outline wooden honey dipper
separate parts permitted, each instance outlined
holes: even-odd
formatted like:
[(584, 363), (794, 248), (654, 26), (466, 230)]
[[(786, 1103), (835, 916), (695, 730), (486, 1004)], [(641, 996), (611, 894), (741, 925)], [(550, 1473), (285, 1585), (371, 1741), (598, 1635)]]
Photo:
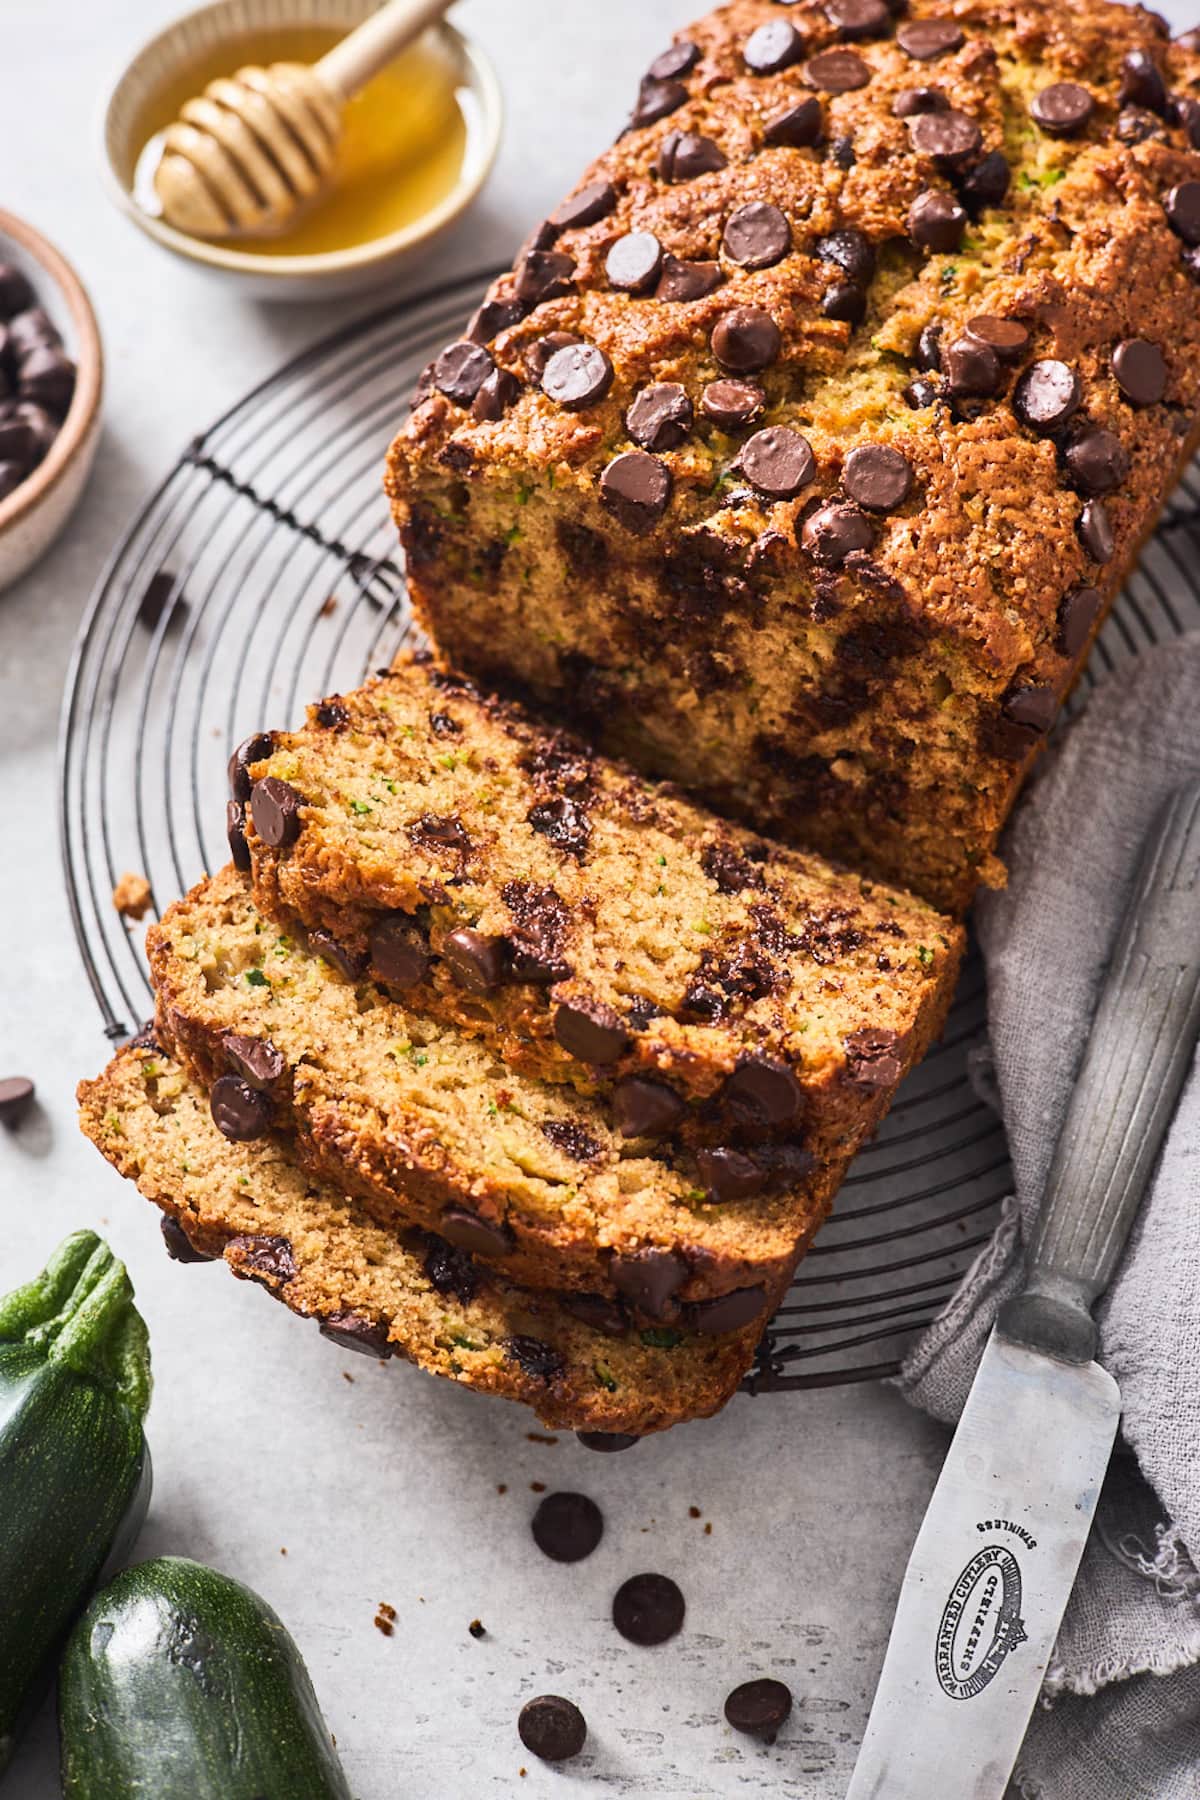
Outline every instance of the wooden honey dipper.
[(232, 77), (215, 80), (182, 108), (180, 117), (165, 130), (152, 184), (165, 222), (194, 237), (271, 236), (285, 229), (326, 187), (335, 161), (345, 103), (449, 8), (452, 0), (391, 0), (313, 65), (289, 63), (242, 67)]

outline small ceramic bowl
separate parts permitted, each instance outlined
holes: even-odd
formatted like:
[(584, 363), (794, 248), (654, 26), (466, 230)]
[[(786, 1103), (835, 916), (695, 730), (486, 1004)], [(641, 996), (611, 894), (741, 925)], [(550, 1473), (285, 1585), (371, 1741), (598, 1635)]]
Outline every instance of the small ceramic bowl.
[(66, 350), (76, 363), (78, 372), (73, 398), (62, 427), (40, 466), (0, 504), (0, 591), (12, 584), (44, 553), (59, 534), (80, 497), (94, 461), (99, 435), (103, 371), (101, 339), (90, 301), (75, 271), (54, 247), (27, 223), (0, 209), (0, 260), (14, 265), (27, 276), (43, 306), (62, 335)]
[(101, 164), (107, 190), (118, 206), (154, 241), (199, 265), (234, 278), (243, 291), (264, 298), (305, 300), (355, 292), (383, 284), (412, 252), (460, 217), (478, 194), (495, 160), (504, 115), (500, 91), (491, 63), (448, 22), (435, 27), (458, 70), (458, 90), (468, 129), (467, 149), (459, 181), (439, 205), (401, 230), (331, 253), (292, 256), (265, 255), (188, 236), (148, 213), (134, 196), (137, 161), (144, 147), (142, 122), (149, 104), (188, 65), (238, 38), (282, 27), (331, 27), (348, 32), (378, 10), (378, 0), (214, 0), (175, 21), (147, 43), (118, 78), (102, 114)]

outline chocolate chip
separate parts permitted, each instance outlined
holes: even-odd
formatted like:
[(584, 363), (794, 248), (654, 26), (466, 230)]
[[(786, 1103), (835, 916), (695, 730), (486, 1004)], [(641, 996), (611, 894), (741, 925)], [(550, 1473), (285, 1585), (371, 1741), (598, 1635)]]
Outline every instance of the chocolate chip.
[(635, 398), (625, 416), (626, 429), (635, 442), (647, 451), (662, 452), (676, 448), (686, 440), (694, 423), (693, 407), (685, 388), (677, 383), (659, 383), (644, 388)]
[(949, 110), (950, 103), (943, 90), (935, 86), (924, 86), (903, 90), (897, 94), (892, 105), (893, 115), (899, 118), (907, 118), (926, 113)]
[(1131, 146), (1135, 146), (1162, 134), (1163, 122), (1153, 114), (1141, 109), (1128, 107), (1121, 110), (1116, 121), (1116, 136), (1121, 143)]
[(1003, 362), (1018, 361), (1028, 348), (1031, 338), (1030, 330), (1017, 320), (990, 315), (979, 315), (968, 321), (965, 329), (968, 336), (985, 345)]
[(269, 1099), (246, 1081), (234, 1075), (223, 1075), (214, 1083), (210, 1093), (210, 1112), (216, 1126), (226, 1138), (236, 1142), (251, 1141), (262, 1137), (271, 1128), (272, 1108)]
[(227, 770), (229, 786), (233, 798), (244, 803), (250, 799), (252, 782), (249, 771), (251, 766), (268, 758), (272, 753), (274, 746), (273, 733), (263, 732), (248, 737), (235, 750), (228, 761)]
[(956, 22), (950, 19), (924, 18), (904, 22), (896, 30), (896, 41), (910, 58), (920, 61), (933, 60), (960, 49), (965, 41), (963, 32)]
[(466, 337), (478, 343), (486, 343), (522, 320), (526, 313), (526, 305), (514, 298), (486, 300), (477, 310), (469, 322)]
[(951, 109), (944, 112), (922, 113), (907, 120), (912, 147), (918, 154), (929, 157), (946, 168), (954, 168), (966, 162), (978, 152), (982, 141), (980, 130), (974, 120), (960, 111)]
[(0, 262), (0, 320), (7, 320), (34, 307), (36, 299), (34, 289), (24, 274), (12, 264)]
[(700, 1335), (718, 1335), (742, 1329), (761, 1317), (766, 1307), (766, 1289), (762, 1286), (753, 1286), (735, 1290), (714, 1298), (696, 1303), (687, 1308), (687, 1321), (690, 1329)]
[(24, 483), (27, 477), (27, 470), (22, 464), (14, 461), (0, 461), (0, 500), (5, 499)]
[(699, 62), (701, 53), (698, 44), (684, 39), (673, 44), (650, 64), (646, 77), (654, 81), (666, 81), (679, 78), (690, 72)]
[(522, 258), (517, 268), (515, 289), (516, 297), (530, 308), (544, 301), (561, 296), (570, 290), (571, 279), (575, 271), (574, 259), (565, 253), (546, 250), (531, 250)]
[(505, 1350), (526, 1374), (548, 1383), (558, 1378), (566, 1367), (565, 1360), (561, 1354), (540, 1340), (519, 1334), (505, 1341)]
[(836, 28), (843, 39), (849, 41), (882, 37), (890, 34), (892, 19), (886, 0), (826, 0), (824, 11), (830, 23)]
[(632, 128), (643, 128), (671, 114), (687, 101), (688, 95), (687, 88), (677, 80), (660, 81), (644, 78), (640, 85), (638, 98), (631, 120)]
[(585, 343), (576, 343), (557, 349), (548, 360), (541, 378), (541, 387), (548, 397), (568, 410), (581, 410), (602, 400), (608, 392), (614, 379), (613, 367), (607, 355), (596, 346)]
[(228, 1248), (233, 1254), (233, 1267), (243, 1267), (274, 1282), (284, 1284), (294, 1279), (298, 1271), (291, 1242), (283, 1235), (266, 1234), (262, 1235), (240, 1235), (230, 1240)]
[(615, 1256), (611, 1264), (611, 1279), (618, 1293), (641, 1313), (651, 1319), (669, 1322), (676, 1314), (675, 1296), (688, 1277), (689, 1269), (686, 1260), (678, 1252), (649, 1249)]
[(560, 231), (583, 228), (598, 222), (611, 214), (616, 207), (617, 195), (612, 183), (606, 180), (601, 180), (589, 184), (564, 201), (551, 216), (551, 222)]
[(775, 361), (782, 346), (782, 337), (778, 326), (772, 316), (760, 308), (747, 306), (734, 308), (722, 315), (713, 328), (710, 341), (714, 356), (723, 367), (737, 373), (757, 373)]
[(756, 270), (772, 266), (788, 254), (792, 246), (791, 228), (785, 215), (777, 207), (757, 201), (739, 207), (727, 219), (721, 245), (726, 256), (741, 267)]
[(580, 999), (559, 1004), (554, 1014), (553, 1029), (556, 1040), (567, 1053), (581, 1061), (598, 1066), (608, 1066), (617, 1062), (629, 1046), (629, 1035), (615, 1010), (602, 1001)]
[(600, 1508), (587, 1496), (572, 1492), (557, 1492), (546, 1495), (538, 1504), (531, 1521), (531, 1532), (537, 1547), (551, 1560), (567, 1564), (582, 1561), (596, 1549), (603, 1535), (604, 1523)]
[(7, 331), (10, 354), (18, 364), (35, 349), (47, 347), (56, 348), (62, 345), (61, 334), (43, 308), (35, 305), (13, 316), (8, 320)]
[(571, 345), (581, 344), (583, 340), (576, 334), (564, 331), (555, 331), (536, 339), (526, 350), (524, 356), (524, 366), (531, 379), (540, 384), (547, 365), (556, 352)]
[(218, 1260), (212, 1254), (195, 1248), (178, 1220), (169, 1215), (163, 1215), (160, 1221), (161, 1234), (168, 1255), (172, 1260), (185, 1265), (197, 1265)]
[(773, 500), (782, 500), (794, 497), (815, 478), (816, 461), (808, 441), (799, 433), (787, 427), (772, 427), (756, 433), (744, 444), (733, 466), (748, 479), (756, 491)]
[(821, 308), (823, 316), (858, 327), (865, 317), (868, 309), (867, 296), (861, 287), (851, 282), (839, 282), (830, 287), (822, 297)]
[(570, 795), (560, 795), (555, 798), (535, 804), (527, 813), (528, 822), (534, 831), (565, 852), (581, 859), (588, 849), (590, 840), (590, 826), (586, 806)]
[[(0, 1079), (0, 1122), (9, 1127), (17, 1125), (31, 1110), (35, 1096), (35, 1085), (29, 1078), (17, 1076)], [(0, 265), (0, 276), (4, 266)]]
[(251, 869), (252, 861), (245, 834), (246, 811), (243, 803), (231, 800), (226, 805), (226, 834), (233, 865), (241, 872), (247, 872)]
[(823, 116), (820, 101), (814, 96), (808, 96), (799, 103), (772, 116), (764, 125), (764, 141), (774, 147), (810, 148), (820, 144), (823, 127)]
[(339, 699), (334, 698), (321, 701), (314, 710), (315, 723), (323, 729), (341, 730), (350, 723), (350, 711)]
[(722, 430), (733, 431), (749, 423), (759, 415), (765, 403), (765, 396), (762, 390), (752, 383), (724, 379), (708, 384), (702, 394), (701, 409), (708, 418)]
[(35, 440), (34, 461), (39, 464), (49, 452), (58, 435), (59, 423), (42, 407), (28, 401), (22, 401), (14, 404), (12, 417), (28, 426)]
[(274, 1086), (283, 1076), (287, 1066), (283, 1055), (270, 1040), (228, 1030), (222, 1034), (221, 1043), (227, 1059), (235, 1072), (254, 1088), (265, 1090)]
[(1084, 507), (1078, 525), (1079, 534), (1083, 547), (1092, 560), (1103, 566), (1111, 561), (1115, 553), (1115, 541), (1107, 512), (1101, 500), (1090, 500)]
[(786, 20), (774, 20), (758, 27), (744, 42), (742, 54), (747, 67), (756, 74), (768, 74), (777, 72), (798, 62), (803, 54), (803, 40), (798, 31)]
[(69, 409), (76, 382), (76, 365), (60, 348), (46, 343), (35, 347), (21, 358), (18, 369), (17, 392), (22, 400), (39, 405), (58, 418), (63, 418)]
[(1123, 397), (1134, 407), (1147, 407), (1160, 403), (1166, 391), (1168, 376), (1166, 359), (1158, 345), (1146, 339), (1136, 338), (1123, 340), (1115, 347), (1112, 358), (1113, 373)]
[(442, 954), (457, 985), (473, 995), (486, 995), (492, 993), (504, 978), (505, 946), (502, 938), (481, 933), (469, 927), (462, 927), (449, 934), (442, 945)]
[(667, 253), (664, 257), (662, 274), (654, 296), (658, 301), (684, 303), (704, 298), (723, 284), (724, 276), (719, 263), (685, 261)]
[(1006, 197), (1011, 181), (1011, 169), (1006, 157), (998, 150), (986, 155), (966, 173), (957, 175), (957, 183), (960, 197), (974, 218), (986, 208), (998, 206)]
[(1143, 107), (1160, 116), (1166, 115), (1168, 108), (1168, 97), (1163, 77), (1156, 63), (1147, 51), (1136, 49), (1125, 55), (1122, 64), (1122, 78), (1118, 95), (1118, 104)]
[(559, 1296), (560, 1307), (582, 1323), (608, 1337), (619, 1338), (626, 1336), (630, 1320), (621, 1304), (602, 1295), (583, 1293), (564, 1293)]
[(626, 529), (639, 534), (650, 530), (666, 511), (673, 492), (673, 477), (667, 465), (641, 450), (622, 454), (606, 466), (600, 478), (601, 500)]
[(990, 346), (969, 335), (964, 335), (940, 350), (941, 369), (946, 377), (948, 391), (955, 398), (975, 397), (984, 398), (998, 394), (1004, 385), (1004, 375), (999, 359)]
[(1200, 181), (1191, 180), (1180, 183), (1167, 192), (1162, 202), (1171, 228), (1190, 246), (1200, 245)]
[(731, 1691), (724, 1704), (724, 1716), (733, 1728), (748, 1735), (774, 1742), (776, 1735), (791, 1713), (793, 1701), (790, 1690), (783, 1682), (769, 1678), (759, 1678), (742, 1684)]
[(613, 1622), (619, 1633), (629, 1641), (642, 1646), (658, 1645), (675, 1636), (682, 1627), (686, 1610), (684, 1598), (676, 1583), (669, 1578), (653, 1573), (643, 1573), (630, 1578), (618, 1590), (613, 1601), (612, 1612)]
[(404, 990), (414, 988), (424, 980), (430, 964), (430, 954), (423, 935), (409, 914), (399, 911), (384, 916), (371, 926), (369, 938), (372, 973), (379, 981)]
[(1058, 708), (1058, 700), (1054, 687), (1044, 683), (1028, 683), (1016, 686), (1006, 695), (1002, 703), (1002, 713), (1011, 723), (1024, 728), (1035, 736), (1044, 736), (1053, 724)]
[(819, 507), (806, 518), (800, 532), (801, 547), (818, 563), (827, 567), (840, 567), (852, 552), (868, 550), (873, 545), (875, 532), (868, 518), (854, 505), (832, 502)]
[(852, 50), (828, 50), (809, 60), (803, 69), (803, 78), (807, 85), (815, 89), (834, 94), (844, 93), (866, 86), (871, 79), (872, 71), (869, 65)]
[(459, 406), (466, 407), (471, 404), (483, 383), (496, 367), (491, 355), (483, 346), (468, 339), (462, 339), (448, 346), (438, 357), (433, 365), (434, 383), (440, 392)]
[(854, 228), (844, 228), (821, 237), (814, 244), (814, 254), (823, 261), (831, 262), (840, 267), (852, 282), (864, 287), (868, 285), (874, 276), (876, 265), (876, 253), (870, 241), (864, 233)]
[(580, 1162), (596, 1162), (605, 1153), (602, 1144), (588, 1132), (581, 1122), (572, 1118), (551, 1118), (541, 1123), (541, 1130), (547, 1141), (571, 1159)]
[(349, 1311), (344, 1311), (328, 1315), (321, 1320), (319, 1326), (320, 1335), (341, 1349), (369, 1356), (380, 1361), (388, 1360), (392, 1354), (386, 1321), (374, 1321)]
[(267, 776), (255, 783), (251, 792), (250, 811), (257, 836), (269, 847), (275, 849), (287, 848), (298, 839), (301, 828), (299, 813), (302, 798), (290, 784), (274, 776)]
[(643, 293), (656, 284), (662, 271), (663, 251), (658, 238), (649, 232), (639, 231), (625, 234), (614, 242), (607, 255), (605, 267), (609, 283), (618, 290), (633, 294)]
[(755, 1125), (776, 1128), (792, 1123), (799, 1115), (802, 1099), (800, 1086), (792, 1070), (783, 1062), (762, 1055), (745, 1058), (725, 1081), (722, 1098), (738, 1116)]
[(762, 1193), (766, 1184), (766, 1175), (762, 1166), (746, 1153), (734, 1147), (698, 1148), (695, 1159), (698, 1176), (708, 1198), (715, 1203), (724, 1203), (752, 1198)]
[(507, 369), (495, 368), (479, 387), (471, 406), (472, 418), (479, 422), (496, 422), (517, 401), (522, 390), (519, 379)]
[(37, 459), (37, 445), (34, 432), (30, 423), (15, 416), (0, 419), (0, 463), (10, 464), (27, 473), (33, 468)]
[(636, 1446), (641, 1440), (640, 1435), (624, 1433), (611, 1433), (595, 1431), (576, 1431), (576, 1438), (583, 1447), (598, 1453), (617, 1453)]
[(917, 197), (909, 213), (907, 222), (909, 234), (914, 244), (937, 253), (948, 253), (957, 250), (961, 245), (967, 222), (966, 211), (951, 194), (935, 190), (928, 190)]
[(1082, 390), (1078, 377), (1067, 364), (1052, 358), (1032, 363), (1018, 379), (1013, 395), (1013, 409), (1021, 423), (1040, 434), (1049, 435), (1062, 429), (1077, 410), (1082, 398)]
[(1102, 597), (1095, 587), (1083, 586), (1069, 591), (1063, 598), (1059, 606), (1056, 646), (1062, 653), (1072, 658), (1077, 657), (1087, 642), (1102, 606)]
[(1030, 103), (1031, 116), (1044, 132), (1054, 137), (1068, 137), (1074, 135), (1087, 125), (1095, 109), (1095, 103), (1090, 92), (1079, 84), (1068, 82), (1059, 82), (1042, 89)]
[(649, 1077), (629, 1076), (616, 1083), (613, 1094), (614, 1119), (621, 1135), (626, 1138), (653, 1137), (663, 1136), (675, 1128), (688, 1111), (684, 1099), (666, 1083)]
[(442, 1212), (438, 1226), (439, 1234), (458, 1249), (486, 1260), (495, 1260), (508, 1256), (514, 1248), (515, 1241), (510, 1230), (503, 1222), (493, 1221), (465, 1208), (450, 1206)]
[(852, 138), (844, 134), (833, 140), (828, 148), (831, 161), (839, 168), (843, 170), (849, 170), (855, 166), (857, 160)]
[(1191, 149), (1200, 149), (1200, 100), (1186, 96), (1173, 96), (1169, 103), (1178, 116), (1179, 122), (1184, 129)]
[(469, 856), (473, 848), (471, 839), (457, 814), (443, 815), (427, 812), (422, 814), (408, 826), (408, 835), (415, 846), (438, 853), (447, 852), (463, 858)]
[(692, 133), (670, 132), (664, 139), (660, 147), (656, 165), (659, 176), (668, 183), (679, 183), (692, 180), (704, 174), (717, 172), (727, 166), (727, 158), (712, 138)]
[(1187, 273), (1194, 282), (1200, 283), (1200, 247), (1184, 248), (1181, 254), (1181, 261)]
[(1073, 433), (1063, 453), (1065, 463), (1077, 490), (1086, 495), (1097, 496), (1110, 493), (1122, 486), (1129, 474), (1130, 458), (1119, 438), (1113, 432), (1085, 423)]
[(938, 390), (934, 383), (926, 378), (918, 378), (911, 382), (903, 391), (903, 397), (907, 405), (914, 410), (924, 410), (936, 404), (938, 397)]
[(438, 1237), (431, 1236), (424, 1260), (425, 1273), (435, 1291), (443, 1295), (452, 1294), (465, 1304), (474, 1298), (479, 1284), (479, 1275), (470, 1256)]
[(366, 966), (366, 956), (358, 956), (335, 938), (333, 934), (322, 928), (314, 928), (307, 933), (309, 949), (341, 974), (347, 980), (353, 983), (358, 981)]
[(842, 480), (847, 495), (868, 511), (884, 513), (893, 511), (907, 500), (913, 486), (913, 471), (907, 459), (895, 449), (882, 445), (862, 445), (850, 452), (843, 465)]
[(903, 1069), (900, 1053), (900, 1039), (894, 1029), (863, 1027), (848, 1035), (844, 1042), (846, 1057), (846, 1078), (851, 1085), (867, 1092), (879, 1092), (895, 1086), (902, 1077)]
[(581, 1751), (586, 1740), (587, 1728), (583, 1713), (570, 1701), (558, 1695), (543, 1695), (526, 1702), (518, 1717), (518, 1733), (526, 1749), (544, 1761), (557, 1762), (571, 1759)]

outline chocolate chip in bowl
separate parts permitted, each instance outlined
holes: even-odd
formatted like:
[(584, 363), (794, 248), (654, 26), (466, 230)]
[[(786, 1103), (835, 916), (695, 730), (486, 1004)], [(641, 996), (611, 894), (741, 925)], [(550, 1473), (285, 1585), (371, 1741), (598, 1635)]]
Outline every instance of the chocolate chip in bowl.
[(103, 370), (101, 343), (92, 307), (78, 276), (60, 252), (23, 220), (0, 210), (0, 591), (15, 582), (49, 547), (64, 526), (86, 483), (98, 444)]

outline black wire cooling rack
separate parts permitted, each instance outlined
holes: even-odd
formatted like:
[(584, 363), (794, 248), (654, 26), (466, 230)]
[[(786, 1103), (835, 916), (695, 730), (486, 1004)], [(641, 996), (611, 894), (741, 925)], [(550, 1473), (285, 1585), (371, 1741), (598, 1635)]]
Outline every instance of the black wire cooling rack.
[[(293, 360), (194, 440), (126, 532), (97, 588), (82, 626), (65, 694), (61, 734), (61, 842), (70, 906), (83, 959), (109, 1041), (122, 1042), (151, 1010), (142, 930), (116, 913), (111, 891), (126, 869), (146, 875), (160, 909), (224, 860), (225, 765), (231, 747), (259, 727), (297, 722), (307, 701), (349, 686), (389, 660), (412, 629), (395, 535), (379, 485), (384, 453), (424, 364), (461, 326), (489, 275), (484, 271), (358, 321)], [(839, 1384), (889, 1375), (915, 1333), (933, 1318), (993, 1228), (1010, 1180), (1003, 1131), (969, 1077), (969, 1059), (984, 1037), (983, 968), (971, 955), (942, 1041), (905, 1085), (877, 1138), (860, 1154), (826, 1225), (774, 1321), (749, 1386), (754, 1391)], [(1072, 704), (1083, 705), (1093, 681), (1139, 650), (1200, 624), (1200, 471), (1192, 469), (1107, 625)]]

